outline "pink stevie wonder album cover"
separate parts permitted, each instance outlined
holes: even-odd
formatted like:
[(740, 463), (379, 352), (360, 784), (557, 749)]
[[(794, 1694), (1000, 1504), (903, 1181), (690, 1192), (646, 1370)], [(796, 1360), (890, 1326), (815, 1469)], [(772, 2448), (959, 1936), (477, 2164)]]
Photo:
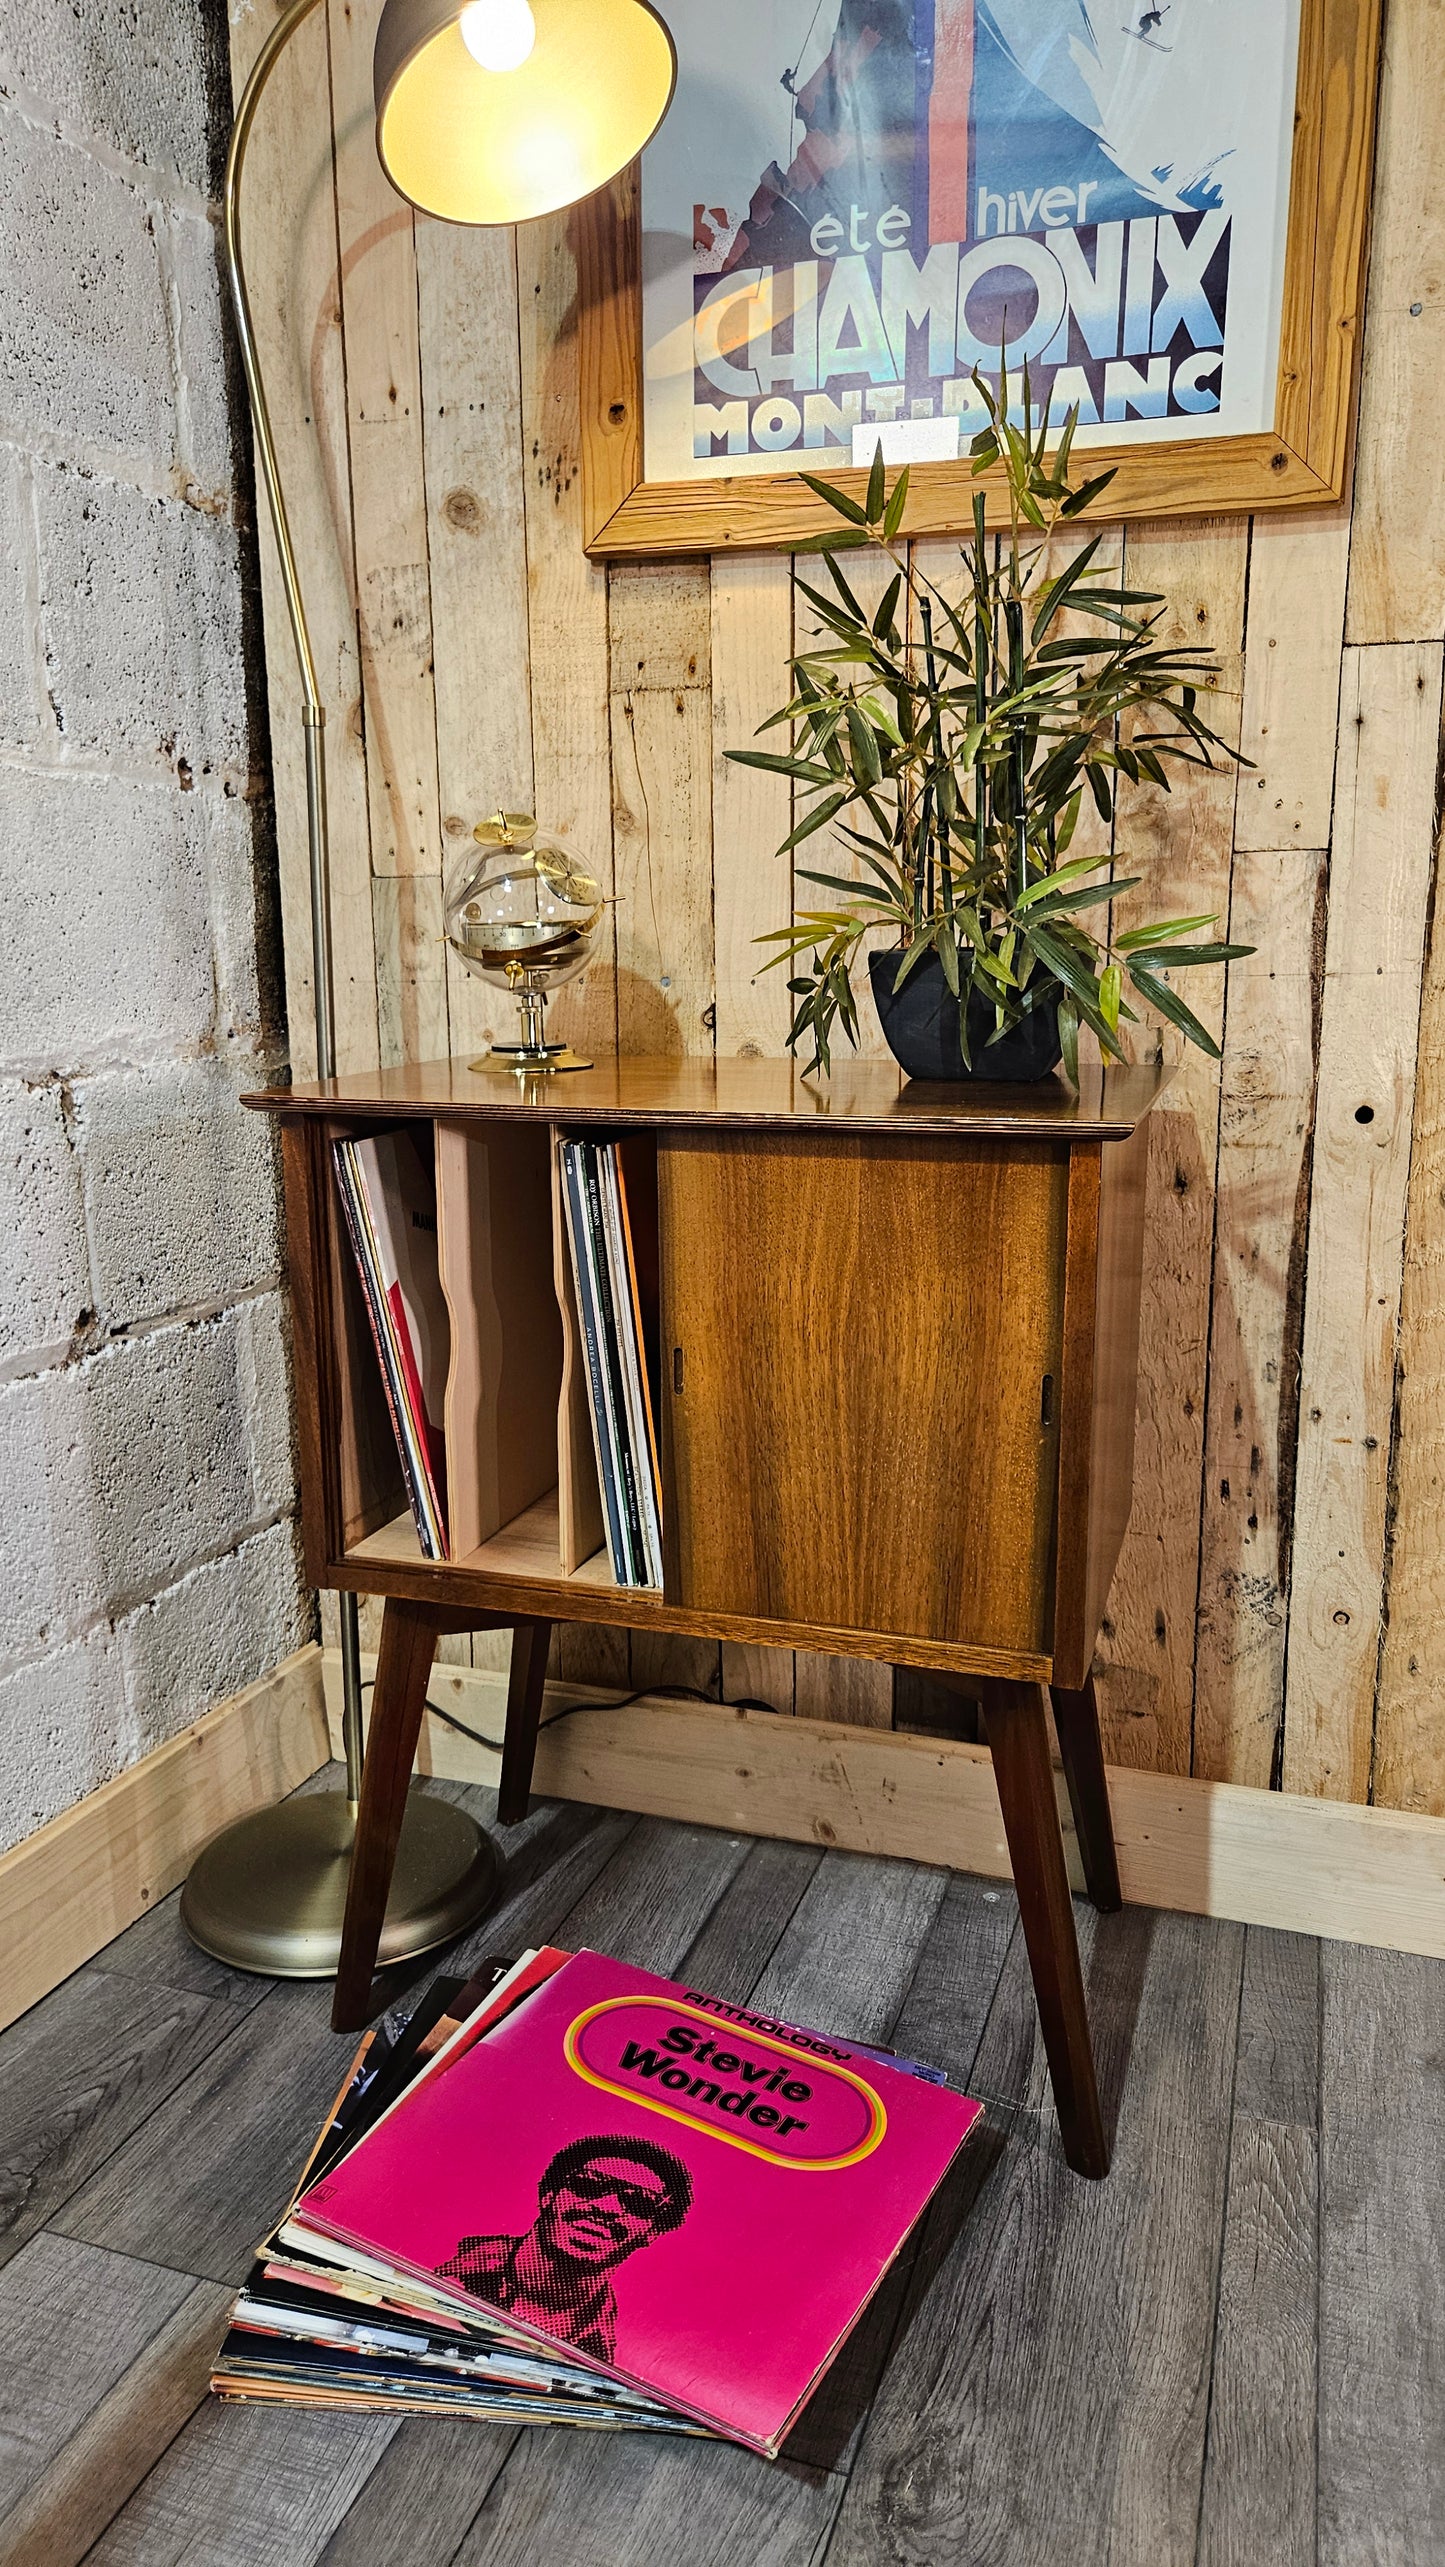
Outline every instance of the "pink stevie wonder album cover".
[(880, 2063), (875, 2054), (787, 2026), (587, 1951), (575, 1956), (514, 2014), (403, 2103), (300, 2201), (297, 2218), (314, 2231), (380, 2255), (459, 2299), (482, 2300), (521, 2330), (653, 2393), (729, 2435), (772, 2455), (981, 2113), (975, 2101)]

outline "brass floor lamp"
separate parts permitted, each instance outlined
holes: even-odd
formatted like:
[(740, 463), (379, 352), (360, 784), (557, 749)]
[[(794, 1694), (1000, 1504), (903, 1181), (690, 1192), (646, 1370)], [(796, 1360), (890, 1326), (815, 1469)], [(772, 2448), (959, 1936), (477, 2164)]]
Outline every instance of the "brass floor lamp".
[[(373, 54), (379, 157), (392, 184), (418, 211), (464, 225), (513, 224), (566, 208), (608, 182), (641, 150), (669, 107), (677, 68), (670, 34), (647, 0), (385, 0)], [(182, 1917), (193, 1940), (229, 1964), (278, 1976), (331, 1976), (337, 1964), (363, 1756), (357, 1598), (340, 1595), (346, 1791), (287, 1800), (230, 1827), (197, 1858), (183, 1894)], [(254, 332), (239, 225), (245, 155), (257, 110), (278, 59), (321, 0), (291, 0), (258, 54), (238, 105), (223, 187), (226, 256), (260, 468), (273, 527), (302, 691), (318, 1072), (326, 1079), (336, 1068), (324, 715)], [(496, 1850), (472, 1819), (448, 1803), (413, 1794), (403, 1832), (379, 1957), (385, 1965), (433, 1948), (481, 1913), (495, 1892)]]

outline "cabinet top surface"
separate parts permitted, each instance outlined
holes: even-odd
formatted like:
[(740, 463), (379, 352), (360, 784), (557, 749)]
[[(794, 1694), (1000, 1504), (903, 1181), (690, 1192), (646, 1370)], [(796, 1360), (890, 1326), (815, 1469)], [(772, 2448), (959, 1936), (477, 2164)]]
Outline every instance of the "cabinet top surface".
[(476, 1071), (463, 1058), (390, 1067), (247, 1095), (251, 1107), (289, 1115), (454, 1117), (460, 1119), (533, 1119), (567, 1125), (628, 1123), (707, 1126), (808, 1125), (990, 1136), (1093, 1140), (1126, 1138), (1151, 1107), (1173, 1073), (1165, 1064), (1083, 1069), (1077, 1096), (1057, 1073), (1034, 1085), (927, 1083), (907, 1080), (890, 1061), (841, 1061), (830, 1078), (806, 1077), (792, 1059), (628, 1057), (601, 1058), (589, 1070), (545, 1075)]

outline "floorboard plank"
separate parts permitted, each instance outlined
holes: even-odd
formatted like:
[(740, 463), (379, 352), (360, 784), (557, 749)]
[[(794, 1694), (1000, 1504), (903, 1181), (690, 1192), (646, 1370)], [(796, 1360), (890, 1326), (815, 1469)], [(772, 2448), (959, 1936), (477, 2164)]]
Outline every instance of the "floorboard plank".
[[(210, 2399), (196, 2412), (92, 2550), (85, 2567), (312, 2567), (396, 2433), (396, 2419), (250, 2406)], [(424, 2559), (413, 2520), (412, 2558)]]
[[(1128, 1910), (1107, 1919), (1080, 1913), (1102, 2087), (1124, 2086), (1112, 2174), (1100, 2184), (1070, 2174), (1043, 2098), (1041, 2046), (1036, 2041), (1026, 2094), (1004, 2112), (975, 2162), (971, 2213), (946, 2241), (947, 2196), (923, 2231), (918, 2296), (875, 2402), (827, 2557), (830, 2566), (1029, 2567), (1064, 2557), (1078, 2567), (1185, 2567), (1194, 2554), (1240, 1984), (1242, 1930), (1207, 1921)], [(1004, 1969), (974, 2078), (976, 2089), (1013, 2084), (1027, 1980), (1014, 1957)]]
[(402, 2560), (423, 2567), (446, 2567), (475, 2519), (518, 2436), (517, 2429), (463, 2418), (439, 2416), (404, 2420), (322, 2551), (318, 2567), (399, 2567)]
[(1199, 2567), (1313, 2567), (1316, 2554), (1315, 2487), (1318, 2150), (1316, 2134), (1300, 2125), (1240, 2117), (1232, 2136), (1207, 2454), (1198, 2550)]
[[(976, 2054), (1018, 1923), (1014, 1891), (965, 1876), (950, 1877), (888, 2043), (902, 2053), (944, 2070), (953, 2085), (972, 2094)], [(799, 2464), (849, 2471), (868, 2408), (896, 2340), (901, 2312), (909, 2301), (925, 2224), (920, 2223), (788, 2440), (786, 2457)], [(973, 2131), (948, 2191), (951, 2204), (962, 2218), (993, 2146), (986, 2119)]]
[(29, 2494), (95, 2408), (185, 2300), (193, 2287), (186, 2276), (42, 2233), (30, 2240), (0, 2278), (0, 2376), (6, 2384), (0, 2431), (0, 2514), (9, 2514)]
[(1199, 2567), (1314, 2567), (1316, 2536), (1320, 1947), (1313, 1938), (1252, 1928), (1246, 1934), (1227, 2197), (1198, 2551)]
[(170, 1987), (243, 2005), (259, 2002), (271, 1982), (263, 1976), (235, 1969), (211, 1957), (191, 1941), (180, 1920), (181, 1891), (177, 1890), (141, 1916), (103, 1951), (105, 1970), (146, 1982), (153, 1987)]
[(1318, 2131), (1319, 2109), (1320, 1944), (1314, 1937), (1253, 1926), (1246, 1933), (1234, 2114)]
[[(331, 2032), (329, 1982), (277, 1982), (230, 2036), (64, 2208), (53, 2223), (64, 2233), (182, 2268), (198, 2276), (239, 2285), (258, 2238), (278, 2215), (355, 2046), (355, 2037)], [(567, 1854), (508, 1895), (472, 1938), (481, 1948), (506, 1952), (548, 1935), (632, 1829), (629, 1820), (594, 1819), (591, 1826), (565, 1837)]]
[(1445, 2376), (1445, 2265), (1440, 2246), (1441, 2203), (1445, 2198), (1445, 1966), (1416, 1957), (1330, 1942), (1322, 1947), (1319, 2567), (1432, 2567), (1445, 2557), (1445, 2445), (1441, 2417), (1441, 2383)]
[(246, 2009), (163, 1985), (151, 1986), (93, 1963), (81, 1969), (0, 2036), (0, 2266), (13, 2256), (134, 2133), (143, 2130), (154, 2110), (244, 2021)]
[(283, 2208), (292, 2179), (341, 2081), (355, 2038), (330, 2031), (328, 1984), (280, 1983), (54, 2218), (57, 2231), (217, 2281), (239, 2285), (262, 2232)]
[(706, 1828), (682, 1826), (654, 1818), (635, 1823), (625, 1845), (567, 1912), (560, 1937), (568, 1950), (595, 1949), (617, 1960), (668, 1975), (677, 1968), (750, 1853), (750, 1839)]
[[(9, 2567), (76, 2567), (208, 2394), (209, 2375), (230, 2295), (220, 2286), (200, 2281), (185, 2288), (182, 2298), (34, 2476), (19, 2500), (0, 2522), (0, 2552)], [(83, 2299), (65, 2372), (72, 2389), (78, 2388), (104, 2334), (108, 2306), (128, 2328), (142, 2327), (155, 2298), (150, 2269), (85, 2246), (67, 2250), (87, 2260)], [(44, 2359), (53, 2371), (60, 2368), (54, 2305), (46, 2302)], [(185, 2279), (166, 2272), (166, 2286)]]
[[(550, 2567), (697, 2567), (700, 2560), (746, 2559), (752, 2567), (799, 2567), (814, 2556), (842, 2493), (842, 2478), (785, 2461), (771, 2466), (729, 2444), (651, 2443), (633, 2435), (533, 2433), (522, 2436), (456, 2557), (456, 2567), (531, 2567), (544, 2556)], [(746, 1998), (757, 2010), (862, 2040), (884, 2040), (903, 2003), (921, 1945), (943, 1900), (947, 1876), (920, 1867), (832, 1853), (819, 1866)], [(725, 1959), (714, 1945), (714, 1984)]]
[(754, 1841), (744, 1862), (686, 1954), (684, 1966), (689, 1985), (732, 2002), (742, 2002), (760, 1975), (810, 1884), (823, 1858), (820, 1849), (770, 1840)]

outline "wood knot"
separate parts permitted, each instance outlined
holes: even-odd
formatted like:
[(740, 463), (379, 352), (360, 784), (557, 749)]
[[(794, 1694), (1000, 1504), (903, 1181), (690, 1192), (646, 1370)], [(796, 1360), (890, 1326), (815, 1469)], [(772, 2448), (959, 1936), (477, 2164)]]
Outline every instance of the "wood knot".
[(475, 493), (462, 486), (448, 493), (442, 504), (442, 513), (447, 522), (458, 531), (470, 535), (481, 533), (483, 518), (482, 506)]

